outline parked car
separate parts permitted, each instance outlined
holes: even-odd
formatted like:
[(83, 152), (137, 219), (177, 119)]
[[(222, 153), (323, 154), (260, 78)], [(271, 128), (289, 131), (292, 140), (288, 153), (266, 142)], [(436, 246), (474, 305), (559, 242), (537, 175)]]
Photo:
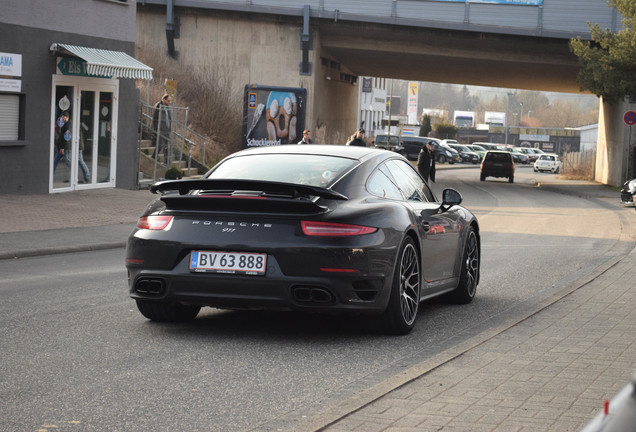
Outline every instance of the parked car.
[(458, 163), (462, 161), (458, 151), (447, 144), (445, 144), (440, 141), (434, 145), (436, 150), (437, 158), (437, 163), (443, 163), (447, 162), (450, 164)]
[[(390, 135), (390, 141), (388, 140), (388, 136), (384, 134), (376, 135), (376, 136), (373, 142), (374, 147), (382, 149), (389, 150), (405, 155), (405, 152), (402, 139), (399, 135)], [(387, 145), (387, 140), (389, 142)]]
[(517, 163), (525, 164), (529, 164), (529, 157), (518, 148), (513, 146), (504, 146), (503, 150), (512, 153), (514, 162)]
[(469, 144), (465, 146), (467, 147), (473, 151), (479, 156), (480, 160), (481, 161), (487, 151), (485, 148), (480, 146), (481, 145), (473, 144)]
[(412, 135), (402, 135), (401, 138), (404, 149), (404, 154), (409, 160), (413, 161), (417, 160), (420, 152), (423, 147), (429, 142), (434, 143), (435, 139), (433, 138), (416, 136)]
[(540, 153), (535, 152), (534, 149), (526, 147), (518, 147), (520, 151), (527, 155), (529, 164), (530, 163), (534, 163), (538, 158)]
[(449, 144), (450, 147), (458, 151), (462, 162), (476, 164), (480, 162), (479, 156), (473, 151), (466, 146), (461, 144)]
[(204, 306), (226, 309), (268, 309), (310, 312), (366, 314), (374, 326), (390, 334), (406, 334), (414, 327), (421, 299), (443, 295), (454, 303), (467, 304), (474, 298), (480, 277), (480, 231), (476, 217), (462, 205), (460, 192), (445, 188), (440, 201), (409, 161), (396, 153), (373, 148), (329, 145), (251, 147), (227, 156), (200, 179), (163, 181), (153, 184), (149, 191), (163, 194), (146, 208), (128, 239), (126, 257), (130, 294), (142, 315), (151, 320), (180, 322), (194, 319)]
[(504, 146), (500, 144), (485, 142), (474, 142), (473, 144), (484, 148), (487, 150), (503, 150)]
[(430, 137), (422, 137), (410, 135), (402, 135), (401, 137), (404, 148), (404, 155), (410, 160), (414, 161), (418, 159), (419, 153), (424, 146), (428, 143), (432, 144), (434, 151), (434, 157), (437, 162), (441, 163), (448, 162), (452, 164), (461, 160), (457, 152), (440, 145), (441, 140)]
[(562, 162), (557, 154), (542, 154), (537, 160), (534, 164), (534, 172), (542, 171), (549, 171), (553, 173), (560, 173), (562, 168)]
[(628, 206), (632, 206), (636, 205), (636, 179), (632, 179), (625, 182), (621, 190), (621, 203)]
[(487, 177), (507, 177), (509, 182), (513, 184), (514, 180), (515, 166), (512, 153), (506, 151), (496, 150), (489, 150), (485, 155), (481, 163), (480, 180), (484, 182)]

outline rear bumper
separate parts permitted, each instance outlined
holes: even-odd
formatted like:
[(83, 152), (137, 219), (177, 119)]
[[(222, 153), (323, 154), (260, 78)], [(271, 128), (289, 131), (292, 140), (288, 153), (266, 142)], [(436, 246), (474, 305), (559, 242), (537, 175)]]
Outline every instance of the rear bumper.
[(162, 270), (142, 269), (128, 265), (129, 291), (131, 298), (153, 301), (170, 302), (230, 309), (264, 309), (310, 311), (353, 311), (373, 313), (381, 313), (386, 307), (391, 287), (391, 272), (377, 271), (365, 274), (325, 273), (323, 277), (313, 276), (308, 277), (284, 275), (273, 257), (268, 258), (267, 274), (263, 276), (233, 275), (217, 273), (190, 273), (187, 256), (172, 270)]

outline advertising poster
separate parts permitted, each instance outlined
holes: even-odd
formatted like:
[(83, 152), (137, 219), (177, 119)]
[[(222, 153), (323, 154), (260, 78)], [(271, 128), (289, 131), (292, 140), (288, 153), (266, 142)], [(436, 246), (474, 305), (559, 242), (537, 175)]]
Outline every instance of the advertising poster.
[(306, 98), (306, 89), (300, 88), (278, 87), (254, 85), (246, 85), (244, 90), (243, 139), (242, 148), (288, 144), (295, 144), (301, 140), (305, 122)]

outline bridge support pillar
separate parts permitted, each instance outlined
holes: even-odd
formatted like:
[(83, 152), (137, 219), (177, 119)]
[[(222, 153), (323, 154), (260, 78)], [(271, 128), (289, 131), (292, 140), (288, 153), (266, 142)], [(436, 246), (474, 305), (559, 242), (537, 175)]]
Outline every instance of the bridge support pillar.
[(634, 148), (636, 144), (636, 130), (633, 126), (629, 126), (625, 123), (623, 118), (626, 111), (634, 109), (634, 104), (629, 104), (625, 102), (621, 102), (614, 104), (609, 104), (601, 100), (599, 114), (598, 140), (595, 173), (595, 180), (601, 183), (616, 186), (622, 185), (626, 180), (636, 177), (636, 153)]

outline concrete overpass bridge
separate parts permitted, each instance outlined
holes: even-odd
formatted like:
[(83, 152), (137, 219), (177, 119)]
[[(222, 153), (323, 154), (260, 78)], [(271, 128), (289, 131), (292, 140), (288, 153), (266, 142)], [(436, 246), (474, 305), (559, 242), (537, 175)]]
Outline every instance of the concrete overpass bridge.
[[(298, 2), (281, 0), (138, 0), (137, 27), (137, 43), (140, 48), (175, 57), (186, 67), (215, 70), (239, 90), (248, 84), (306, 88), (305, 126), (315, 131), (321, 142), (343, 143), (356, 127), (358, 76), (371, 76), (397, 79), (575, 93), (580, 92), (576, 79), (578, 61), (570, 52), (567, 41), (574, 36), (589, 38), (588, 21), (616, 31), (621, 29), (621, 17), (602, 0), (578, 0), (575, 7), (570, 0), (308, 0)], [(623, 113), (632, 106), (626, 102), (618, 105), (601, 104), (596, 174), (598, 181), (616, 186), (632, 173), (633, 148), (629, 148), (631, 128), (624, 127)], [(243, 109), (243, 101), (230, 109)]]

